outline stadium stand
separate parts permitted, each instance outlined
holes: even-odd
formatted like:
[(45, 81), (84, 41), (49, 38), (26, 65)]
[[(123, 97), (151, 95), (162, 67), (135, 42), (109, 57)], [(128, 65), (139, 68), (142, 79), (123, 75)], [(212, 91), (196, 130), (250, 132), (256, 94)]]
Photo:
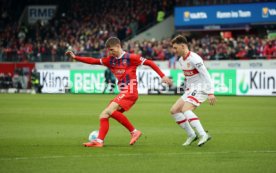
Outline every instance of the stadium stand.
[[(123, 40), (127, 40), (132, 37), (157, 23), (161, 18), (157, 16), (164, 13), (166, 17), (172, 14), (174, 6), (190, 6), (239, 3), (260, 2), (252, 0), (241, 0), (243, 1), (231, 0), (224, 1), (216, 0), (203, 1), (199, 0), (194, 1), (164, 0), (136, 1), (132, 0), (126, 1), (106, 1), (102, 0), (94, 1), (86, 1), (82, 0), (77, 2), (60, 0), (61, 1), (46, 1), (30, 0), (17, 2), (17, 1), (2, 0), (1, 9), (0, 31), (1, 35), (0, 44), (0, 61), (17, 62), (40, 62), (71, 61), (63, 53), (68, 49), (72, 49), (79, 54), (98, 57), (103, 55), (104, 42), (108, 36), (116, 36)], [(275, 41), (267, 40), (266, 38), (256, 37), (247, 33), (243, 33), (229, 39), (222, 39), (217, 31), (216, 35), (193, 36), (191, 49), (199, 53), (206, 60), (235, 59), (268, 59), (275, 58)], [(164, 60), (175, 59), (170, 49), (168, 39), (161, 40), (146, 40), (142, 42), (126, 43), (125, 47), (129, 50), (140, 54), (147, 58), (158, 60)], [(54, 4), (59, 7), (54, 18), (47, 24), (41, 21), (39, 21), (33, 25), (28, 25), (19, 19), (27, 5), (44, 5), (46, 4)]]

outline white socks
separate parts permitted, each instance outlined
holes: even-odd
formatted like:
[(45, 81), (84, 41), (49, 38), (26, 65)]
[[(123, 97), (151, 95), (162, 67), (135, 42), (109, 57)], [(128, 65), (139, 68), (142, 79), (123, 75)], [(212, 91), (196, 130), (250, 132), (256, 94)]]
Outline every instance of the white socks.
[(180, 113), (173, 114), (173, 116), (177, 124), (179, 124), (181, 128), (185, 129), (186, 133), (187, 131), (188, 136), (195, 136), (195, 132), (194, 131), (190, 125), (187, 118), (186, 118), (182, 112)]
[(187, 111), (186, 112), (185, 110), (184, 115), (189, 122), (193, 128), (195, 128), (199, 135), (202, 136), (206, 135), (206, 133), (201, 124), (198, 117), (190, 110)]

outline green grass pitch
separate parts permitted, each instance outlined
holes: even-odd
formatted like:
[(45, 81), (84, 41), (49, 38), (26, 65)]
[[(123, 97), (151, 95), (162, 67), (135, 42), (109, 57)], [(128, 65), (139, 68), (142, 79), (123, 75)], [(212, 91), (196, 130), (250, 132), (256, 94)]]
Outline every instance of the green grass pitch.
[(98, 115), (115, 95), (52, 95), (0, 94), (0, 173), (37, 173), (79, 173), (83, 172), (102, 173), (141, 173), (145, 172), (154, 173), (176, 173), (181, 172), (192, 173), (196, 172), (211, 173), (217, 172), (230, 173), (269, 173), (276, 172), (276, 97), (217, 97), (218, 101), (216, 106), (212, 107), (205, 103), (195, 111), (205, 128), (209, 131), (213, 138), (203, 147), (197, 147), (196, 143), (188, 147), (183, 147), (182, 143), (186, 140), (186, 135), (170, 116), (169, 109), (179, 96), (141, 96), (135, 106), (126, 114), (136, 127), (144, 133), (141, 139), (133, 146), (128, 145), (130, 137), (128, 131), (114, 120), (110, 120), (110, 130), (105, 141), (105, 148), (84, 148), (81, 143), (86, 142), (90, 131), (98, 129)]

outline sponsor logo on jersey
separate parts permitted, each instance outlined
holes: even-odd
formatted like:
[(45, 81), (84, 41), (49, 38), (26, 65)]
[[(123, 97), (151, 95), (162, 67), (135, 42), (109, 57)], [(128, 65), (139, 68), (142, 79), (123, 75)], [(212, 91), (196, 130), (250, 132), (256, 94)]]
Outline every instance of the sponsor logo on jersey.
[(125, 73), (125, 69), (117, 69), (119, 70), (115, 70), (115, 74), (119, 74), (120, 75)]
[(184, 70), (184, 75), (187, 76), (192, 76), (199, 73), (197, 69), (193, 69), (191, 70)]

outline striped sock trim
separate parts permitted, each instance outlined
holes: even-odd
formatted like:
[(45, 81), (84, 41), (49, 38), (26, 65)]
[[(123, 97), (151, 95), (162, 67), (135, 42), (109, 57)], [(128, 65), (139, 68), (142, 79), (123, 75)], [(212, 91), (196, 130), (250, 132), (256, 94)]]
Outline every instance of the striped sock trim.
[(199, 120), (199, 118), (192, 118), (188, 120), (190, 122), (195, 120)]
[(187, 121), (187, 119), (183, 119), (185, 120), (175, 122), (178, 124), (181, 124)]

